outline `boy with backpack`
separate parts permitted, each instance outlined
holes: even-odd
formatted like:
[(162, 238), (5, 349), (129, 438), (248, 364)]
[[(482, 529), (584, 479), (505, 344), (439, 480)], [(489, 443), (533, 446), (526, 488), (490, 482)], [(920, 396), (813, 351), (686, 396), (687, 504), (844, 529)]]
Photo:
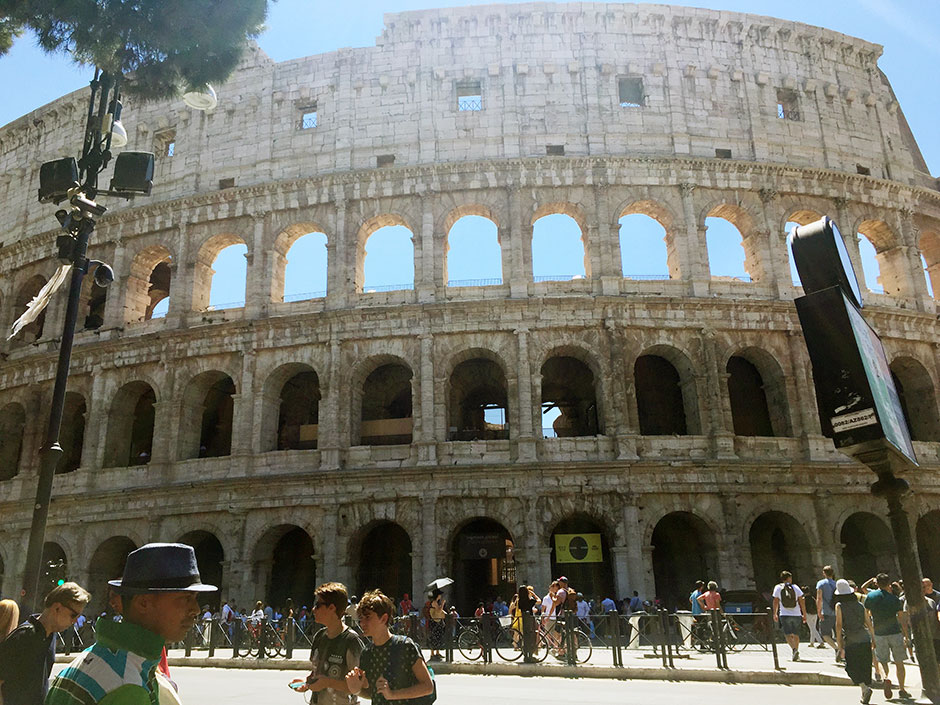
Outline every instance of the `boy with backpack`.
[(374, 590), (363, 595), (359, 602), (358, 615), (360, 628), (365, 636), (372, 639), (372, 643), (366, 646), (360, 657), (360, 664), (346, 674), (346, 683), (350, 693), (370, 698), (374, 705), (384, 705), (392, 700), (419, 705), (429, 705), (436, 700), (436, 688), (419, 647), (408, 637), (390, 634), (387, 624), (394, 611), (393, 601), (379, 590)]
[(800, 662), (799, 643), (801, 625), (806, 622), (804, 598), (802, 590), (792, 582), (792, 574), (785, 570), (780, 573), (780, 583), (776, 585), (773, 591), (773, 614), (774, 622), (779, 625), (792, 652), (791, 660)]

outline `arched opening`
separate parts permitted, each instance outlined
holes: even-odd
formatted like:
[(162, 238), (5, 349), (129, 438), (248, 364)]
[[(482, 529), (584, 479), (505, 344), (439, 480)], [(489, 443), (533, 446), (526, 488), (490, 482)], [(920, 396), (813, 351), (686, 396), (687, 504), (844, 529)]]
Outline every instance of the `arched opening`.
[(180, 459), (228, 456), (231, 452), (232, 428), (234, 406), (235, 384), (229, 376), (219, 371), (209, 371), (196, 376), (189, 384), (184, 392), (181, 413), (181, 422), (179, 438), (180, 448)]
[(285, 302), (293, 302), (325, 297), (327, 293), (327, 275), (328, 269), (327, 236), (322, 232), (309, 232), (295, 239), (288, 249), (280, 266), (280, 273), (276, 267), (275, 279), (279, 273), (283, 277), (282, 294), (281, 300)]
[(448, 286), (481, 286), (502, 284), (502, 256), (497, 225), (491, 219), (478, 215), (465, 215), (457, 220), (448, 231), (444, 278)]
[(619, 234), (622, 274), (624, 278), (646, 280), (678, 278), (679, 274), (678, 267), (673, 261), (676, 257), (670, 255), (669, 240), (666, 228), (658, 219), (644, 213), (635, 212), (623, 215), (619, 220), (620, 227)]
[(101, 543), (95, 551), (88, 565), (89, 584), (84, 586), (92, 595), (93, 605), (96, 606), (95, 611), (89, 610), (89, 614), (97, 614), (108, 609), (108, 598), (109, 590), (108, 581), (122, 578), (128, 554), (137, 549), (136, 544), (129, 538), (125, 536), (114, 536)]
[(668, 360), (660, 355), (646, 354), (637, 358), (634, 367), (634, 376), (640, 435), (687, 435), (690, 431), (689, 416), (686, 411), (692, 404), (692, 399), (686, 399), (686, 387), (676, 367)]
[(509, 422), (507, 384), (503, 369), (494, 361), (484, 358), (473, 358), (459, 363), (452, 372), (449, 385), (448, 440), (455, 441), (509, 439)]
[(733, 223), (722, 217), (706, 217), (705, 221), (706, 231), (706, 244), (710, 274), (714, 278), (729, 278), (747, 282), (752, 279), (748, 268), (742, 233)]
[(396, 605), (405, 593), (412, 594), (412, 543), (407, 531), (397, 523), (386, 521), (377, 524), (365, 533), (360, 544), (356, 583), (357, 594), (361, 595), (366, 591), (378, 588), (385, 594), (392, 597)]
[(874, 244), (868, 236), (861, 232), (858, 232), (858, 247), (866, 286), (869, 291), (876, 293), (884, 293), (885, 289), (881, 281), (881, 269), (877, 251)]
[(763, 593), (769, 593), (778, 582), (780, 571), (787, 570), (791, 572), (797, 585), (815, 583), (815, 572), (812, 561), (811, 545), (804, 528), (791, 514), (778, 511), (769, 511), (758, 516), (752, 524), (749, 533), (750, 549), (756, 589)]
[(545, 361), (541, 369), (541, 400), (543, 437), (577, 437), (603, 435), (598, 412), (594, 374), (588, 366), (579, 359), (568, 356), (554, 356)]
[[(39, 579), (39, 589), (37, 597), (41, 601), (49, 591), (56, 587), (60, 576), (67, 581), (71, 578), (67, 558), (64, 550), (60, 544), (53, 542), (44, 542), (41, 557), (41, 567)], [(21, 623), (24, 618), (21, 614)]]
[(775, 436), (762, 377), (757, 368), (749, 361), (742, 356), (734, 355), (729, 358), (726, 368), (728, 376), (727, 381), (735, 435), (744, 436)]
[(390, 363), (379, 367), (369, 374), (363, 385), (361, 408), (361, 423), (357, 445), (385, 445), (408, 444), (412, 442), (413, 421), (412, 416), (412, 392), (411, 385), (412, 373), (409, 368), (401, 364)]
[(919, 241), (919, 247), (921, 254), (921, 261), (925, 271), (926, 282), (929, 294), (933, 297), (940, 295), (940, 230), (924, 229), (921, 234)]
[(318, 440), (318, 419), (320, 392), (319, 379), (315, 371), (307, 369), (294, 375), (286, 381), (281, 390), (278, 417), (277, 440), (277, 450), (316, 449)]
[[(17, 320), (27, 309), (31, 301), (45, 285), (47, 280), (41, 275), (37, 274), (26, 281), (20, 288), (13, 301), (13, 321)], [(42, 337), (47, 309), (44, 309), (33, 321), (22, 328), (12, 340), (13, 344), (27, 344), (37, 341)]]
[(940, 510), (932, 510), (919, 518), (916, 525), (916, 539), (921, 568), (923, 576), (931, 579), (934, 584), (934, 589), (940, 589), (940, 540)]
[(569, 586), (576, 591), (582, 593), (586, 599), (611, 597), (615, 599), (612, 560), (607, 533), (601, 525), (588, 515), (578, 514), (564, 519), (555, 526), (550, 538), (551, 560), (551, 575), (556, 576), (564, 574), (569, 580)]
[(112, 403), (108, 421), (108, 431), (104, 463), (105, 467), (120, 467), (149, 464), (152, 453), (156, 396), (151, 386), (145, 382), (136, 381), (125, 385), (118, 391)]
[(866, 285), (870, 291), (896, 296), (911, 296), (909, 272), (910, 261), (906, 248), (901, 246), (900, 239), (891, 227), (881, 220), (870, 219), (858, 224), (859, 251)]
[(124, 319), (127, 324), (164, 317), (168, 311), (171, 286), (173, 261), (170, 252), (160, 244), (146, 248), (137, 254), (132, 262), (127, 282)]
[(368, 293), (386, 291), (414, 289), (414, 248), (412, 231), (403, 225), (388, 225), (377, 229), (368, 236), (363, 246), (363, 276), (362, 291)]
[(244, 307), (245, 303), (247, 276), (247, 246), (243, 244), (235, 244), (222, 249), (218, 254), (212, 264), (212, 275), (209, 296), (209, 310), (219, 310)]
[(891, 371), (912, 440), (929, 442), (940, 441), (940, 422), (934, 385), (927, 371), (919, 361), (909, 357), (901, 357), (894, 360), (890, 366)]
[(295, 605), (310, 604), (317, 584), (315, 554), (313, 540), (305, 530), (294, 525), (281, 525), (269, 530), (261, 540), (256, 550), (255, 573), (255, 584), (262, 588), (266, 604), (276, 607), (283, 607), (289, 597)]
[(458, 612), (462, 615), (472, 614), (478, 603), (491, 601), (497, 597), (501, 597), (508, 602), (516, 588), (514, 545), (511, 535), (501, 523), (488, 518), (476, 518), (465, 524), (454, 536), (451, 546), (454, 586), (454, 599)]
[(842, 527), (840, 537), (843, 548), (842, 553), (845, 578), (853, 580), (860, 585), (879, 572), (886, 572), (896, 576), (898, 572), (895, 557), (895, 550), (891, 531), (883, 520), (870, 512), (856, 512), (847, 518)]
[(214, 585), (220, 589), (216, 591), (199, 594), (200, 605), (209, 605), (211, 610), (216, 611), (220, 606), (220, 596), (225, 590), (223, 583), (224, 550), (220, 542), (215, 535), (210, 532), (202, 530), (194, 530), (183, 535), (177, 542), (192, 546), (194, 550), (200, 577), (203, 583)]
[(581, 228), (575, 218), (562, 213), (551, 213), (535, 220), (532, 231), (532, 260), (533, 280), (537, 282), (541, 281), (582, 279), (589, 276), (588, 255)]
[(81, 465), (86, 419), (86, 404), (82, 395), (74, 392), (66, 392), (65, 401), (59, 440), (63, 453), (59, 460), (56, 470), (56, 474), (71, 472), (78, 469)]
[(676, 511), (666, 515), (657, 523), (652, 536), (652, 558), (656, 595), (668, 609), (685, 609), (696, 580), (714, 580), (719, 583), (716, 541), (711, 528), (699, 517), (689, 512)]
[(11, 479), (18, 474), (22, 454), (23, 436), (25, 431), (26, 417), (24, 408), (20, 403), (12, 402), (0, 408), (0, 481)]

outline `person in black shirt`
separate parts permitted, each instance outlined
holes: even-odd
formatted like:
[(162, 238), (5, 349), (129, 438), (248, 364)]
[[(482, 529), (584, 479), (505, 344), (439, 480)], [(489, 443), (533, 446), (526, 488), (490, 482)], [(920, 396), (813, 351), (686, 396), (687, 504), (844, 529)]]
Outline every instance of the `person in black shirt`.
[(48, 688), (48, 681), (55, 658), (55, 635), (73, 625), (91, 598), (89, 593), (75, 583), (68, 582), (53, 589), (45, 598), (43, 612), (38, 615), (32, 615), (0, 643), (0, 691), (4, 705), (39, 705), (45, 698)]
[(524, 662), (533, 663), (537, 661), (533, 655), (536, 628), (533, 610), (541, 603), (538, 597), (534, 592), (534, 588), (523, 584), (519, 586), (517, 607), (520, 611), (523, 637), (523, 646)]

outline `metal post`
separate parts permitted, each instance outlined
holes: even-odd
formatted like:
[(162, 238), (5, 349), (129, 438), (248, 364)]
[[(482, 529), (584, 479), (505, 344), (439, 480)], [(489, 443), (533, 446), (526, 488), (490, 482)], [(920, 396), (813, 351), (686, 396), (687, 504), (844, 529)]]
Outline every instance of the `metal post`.
[(266, 649), (267, 627), (268, 623), (266, 618), (262, 618), (259, 623), (259, 632), (258, 639), (259, 645), (258, 660), (266, 658)]
[(63, 451), (59, 441), (68, 375), (84, 275), (87, 269), (86, 251), (89, 238), (95, 227), (95, 221), (90, 217), (84, 217), (78, 231), (73, 257), (74, 266), (72, 272), (63, 331), (58, 360), (46, 437), (43, 447), (33, 514), (27, 551), (22, 600), (28, 615), (38, 611), (42, 596), (38, 595), (44, 539), (55, 471)]
[(232, 622), (233, 632), (232, 643), (233, 655), (232, 653), (233, 658), (237, 658), (239, 655), (239, 647), (243, 629), (243, 621), (237, 618)]
[(221, 630), (221, 625), (214, 619), (210, 620), (208, 646), (208, 657), (211, 658), (214, 656), (217, 630)]
[(295, 620), (291, 617), (285, 617), (287, 620), (287, 627), (285, 637), (285, 658), (291, 659), (293, 651), (295, 639), (295, 631), (296, 625)]
[(766, 611), (768, 622), (768, 631), (770, 644), (774, 662), (774, 667), (777, 672), (783, 670), (780, 665), (777, 647), (772, 610), (769, 606)]
[(885, 499), (905, 589), (918, 664), (921, 674), (924, 694), (934, 703), (940, 703), (940, 673), (932, 639), (926, 619), (922, 618), (927, 608), (921, 586), (922, 577), (918, 565), (908, 517), (901, 500), (909, 490), (909, 485), (905, 480), (895, 477), (892, 457), (885, 449), (859, 454), (858, 459), (878, 474), (879, 480), (871, 486), (872, 494)]
[[(449, 663), (453, 661), (454, 649), (454, 638), (456, 623), (454, 615), (449, 611), (445, 619), (445, 660)], [(414, 626), (414, 615), (413, 617), (412, 623)]]
[(191, 656), (194, 638), (194, 630), (197, 626), (198, 622), (196, 622), (187, 632), (184, 641), (185, 655), (187, 658)]
[(567, 664), (573, 666), (577, 665), (577, 643), (575, 633), (576, 625), (578, 621), (575, 613), (569, 610), (565, 610), (565, 629), (564, 636), (566, 644), (565, 651)]
[(613, 652), (613, 665), (616, 667), (623, 667), (622, 651), (620, 633), (620, 616), (616, 611), (612, 611), (607, 614), (608, 624), (612, 624), (612, 629), (606, 630), (611, 632), (613, 640), (612, 648)]

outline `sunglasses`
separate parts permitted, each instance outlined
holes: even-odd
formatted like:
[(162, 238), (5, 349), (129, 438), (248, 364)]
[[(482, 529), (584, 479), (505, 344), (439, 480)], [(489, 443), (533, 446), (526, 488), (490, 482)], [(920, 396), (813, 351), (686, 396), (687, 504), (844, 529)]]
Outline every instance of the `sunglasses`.
[(327, 606), (327, 603), (321, 602), (320, 603), (319, 601), (314, 603), (314, 609), (315, 609)]
[(75, 610), (67, 605), (61, 605), (70, 613), (71, 619), (73, 622), (77, 621), (80, 616), (81, 616), (81, 612)]

